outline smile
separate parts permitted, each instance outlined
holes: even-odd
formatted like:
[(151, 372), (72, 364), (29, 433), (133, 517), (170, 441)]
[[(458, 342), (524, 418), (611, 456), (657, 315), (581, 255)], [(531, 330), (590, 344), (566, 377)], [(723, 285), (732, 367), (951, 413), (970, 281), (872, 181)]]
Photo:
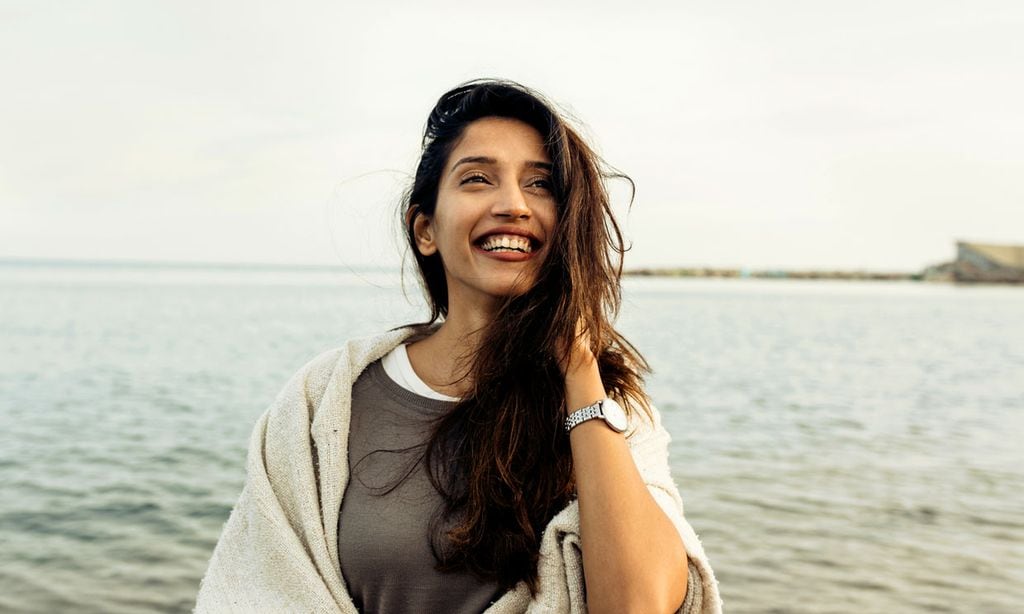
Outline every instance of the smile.
[(528, 260), (532, 257), (534, 252), (524, 252), (513, 249), (499, 249), (492, 251), (488, 251), (477, 245), (473, 245), (473, 251), (492, 259), (509, 262), (515, 262)]
[(507, 227), (493, 229), (495, 230), (476, 239), (473, 243), (474, 250), (492, 259), (507, 262), (518, 262), (528, 260), (541, 247), (542, 243), (531, 235), (527, 237), (525, 232), (513, 230)]
[(501, 251), (517, 251), (527, 253), (533, 252), (531, 241), (526, 237), (517, 235), (501, 234), (487, 236), (483, 241), (479, 242), (480, 247), (488, 252)]

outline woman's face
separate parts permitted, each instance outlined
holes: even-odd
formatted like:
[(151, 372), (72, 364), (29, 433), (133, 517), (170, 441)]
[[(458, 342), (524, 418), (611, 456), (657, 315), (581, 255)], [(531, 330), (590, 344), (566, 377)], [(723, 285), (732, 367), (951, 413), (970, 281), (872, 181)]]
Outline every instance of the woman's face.
[(448, 288), (449, 310), (460, 301), (487, 306), (497, 297), (523, 293), (533, 286), (541, 264), (549, 250), (548, 243), (556, 223), (556, 204), (552, 192), (551, 161), (544, 147), (541, 134), (526, 123), (511, 118), (489, 117), (477, 120), (468, 125), (448, 158), (440, 179), (436, 209), (432, 218), (420, 215), (414, 228), (418, 250), (426, 257), (440, 251)]

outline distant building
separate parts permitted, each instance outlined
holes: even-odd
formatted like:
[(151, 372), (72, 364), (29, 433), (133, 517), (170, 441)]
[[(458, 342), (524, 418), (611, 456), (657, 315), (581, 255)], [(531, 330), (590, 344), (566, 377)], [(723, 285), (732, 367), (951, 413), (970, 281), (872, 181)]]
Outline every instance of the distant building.
[(1024, 245), (997, 245), (957, 241), (957, 259), (951, 263), (948, 269), (953, 281), (966, 282), (1024, 283)]

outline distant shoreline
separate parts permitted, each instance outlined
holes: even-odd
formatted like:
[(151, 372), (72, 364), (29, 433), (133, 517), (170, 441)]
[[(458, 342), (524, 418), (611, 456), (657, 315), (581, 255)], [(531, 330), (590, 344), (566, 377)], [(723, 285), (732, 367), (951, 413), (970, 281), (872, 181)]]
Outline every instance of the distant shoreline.
[(868, 280), (891, 281), (922, 281), (925, 277), (920, 273), (820, 270), (764, 270), (697, 268), (640, 268), (624, 271), (623, 275), (632, 276), (711, 278), (743, 278), (776, 279), (827, 280)]

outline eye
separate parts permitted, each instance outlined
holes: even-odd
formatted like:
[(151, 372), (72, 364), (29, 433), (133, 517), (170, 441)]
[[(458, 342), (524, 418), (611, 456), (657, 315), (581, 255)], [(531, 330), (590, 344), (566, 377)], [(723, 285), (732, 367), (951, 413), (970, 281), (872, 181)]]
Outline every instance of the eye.
[(552, 185), (550, 179), (545, 177), (541, 177), (533, 180), (529, 185), (529, 187), (535, 187), (550, 191), (552, 190)]
[(460, 181), (460, 185), (471, 183), (477, 183), (481, 182), (486, 183), (487, 181), (486, 177), (482, 174), (476, 173), (465, 177)]

